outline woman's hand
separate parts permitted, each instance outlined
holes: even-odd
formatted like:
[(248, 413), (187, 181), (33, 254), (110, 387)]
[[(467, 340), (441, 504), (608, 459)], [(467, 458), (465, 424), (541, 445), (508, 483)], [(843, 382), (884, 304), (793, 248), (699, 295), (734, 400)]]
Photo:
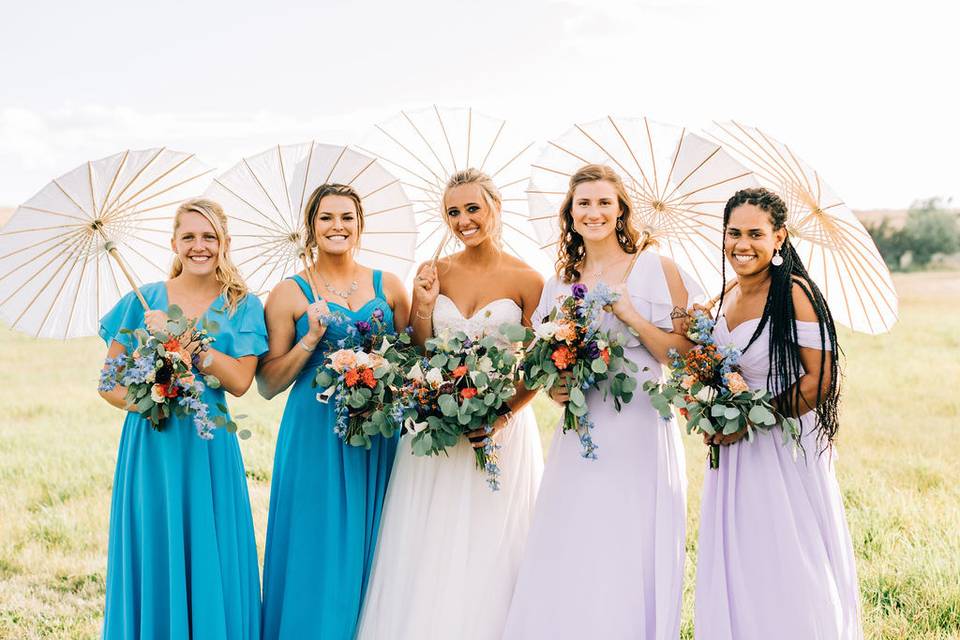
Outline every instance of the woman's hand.
[(719, 432), (712, 435), (705, 433), (703, 435), (704, 443), (708, 445), (731, 445), (741, 440), (747, 436), (748, 431), (747, 427), (731, 434), (725, 435)]
[(550, 398), (559, 404), (564, 405), (569, 401), (569, 393), (571, 384), (573, 377), (572, 373), (568, 371), (562, 371), (553, 387), (549, 391)]
[(308, 346), (314, 347), (318, 344), (325, 333), (326, 327), (322, 320), (323, 317), (330, 314), (329, 308), (325, 300), (321, 299), (307, 306), (308, 331), (304, 338), (308, 340)]
[(166, 333), (167, 329), (168, 316), (166, 312), (159, 310), (149, 310), (145, 312), (145, 325), (148, 330), (152, 332), (159, 332)]
[(472, 446), (476, 449), (484, 447), (487, 436), (492, 439), (508, 424), (509, 415), (504, 415), (499, 417), (492, 426), (489, 434), (487, 434), (485, 429), (480, 429), (469, 432), (466, 435)]
[[(694, 304), (691, 308), (684, 311), (682, 311), (680, 307), (675, 307), (671, 315), (672, 318), (679, 318), (681, 323), (681, 330), (683, 335), (686, 335), (690, 328), (693, 318), (693, 313), (696, 311), (703, 311), (708, 317), (712, 318), (712, 308), (698, 304)], [(681, 316), (681, 310), (684, 315)]]
[(421, 268), (414, 280), (414, 287), (413, 298), (415, 307), (418, 311), (428, 312), (432, 313), (433, 308), (440, 292), (439, 279), (437, 276), (436, 266), (432, 263), (426, 263)]
[(620, 320), (629, 325), (637, 317), (638, 313), (630, 298), (629, 292), (625, 283), (620, 283), (609, 287), (612, 293), (618, 294), (617, 300), (610, 306), (609, 310)]

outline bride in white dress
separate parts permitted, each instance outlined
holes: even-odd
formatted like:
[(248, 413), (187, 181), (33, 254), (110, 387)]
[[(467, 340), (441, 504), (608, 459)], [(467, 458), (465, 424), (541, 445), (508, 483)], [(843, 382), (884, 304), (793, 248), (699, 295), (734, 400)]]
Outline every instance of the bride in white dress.
[[(500, 490), (492, 491), (476, 464), (471, 442), (464, 439), (445, 456), (413, 457), (408, 434), (401, 439), (386, 495), (379, 539), (357, 638), (378, 640), (497, 639), (501, 637), (537, 496), (543, 467), (541, 442), (532, 409), (526, 406), (534, 394), (520, 387), (510, 403), (511, 412), (494, 424), (494, 440), (499, 444)], [(412, 321), (415, 341), (421, 344), (432, 335), (461, 331), (473, 337), (495, 333), (502, 323), (528, 323), (541, 295), (544, 280), (533, 268), (499, 250), (501, 196), (487, 175), (470, 168), (451, 177), (444, 194), (445, 220), (465, 249), (436, 263), (422, 265), (415, 280)]]

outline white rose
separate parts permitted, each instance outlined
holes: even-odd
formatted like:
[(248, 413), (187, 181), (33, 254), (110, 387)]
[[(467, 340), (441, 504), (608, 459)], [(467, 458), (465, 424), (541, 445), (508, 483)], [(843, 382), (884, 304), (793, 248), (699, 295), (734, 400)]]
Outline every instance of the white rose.
[(432, 368), (425, 376), (426, 381), (431, 387), (435, 388), (439, 387), (443, 380), (442, 371), (438, 368)]
[(542, 339), (548, 339), (552, 338), (559, 327), (558, 323), (552, 322), (546, 322), (536, 327), (535, 332), (536, 336)]
[(418, 382), (423, 382), (424, 378), (424, 374), (421, 367), (419, 362), (414, 364), (414, 365), (406, 375), (406, 379)]
[(370, 359), (369, 354), (363, 351), (356, 352), (356, 362), (357, 366), (370, 366)]
[(705, 384), (697, 393), (695, 397), (702, 402), (709, 404), (713, 401), (717, 394), (715, 389)]
[(155, 380), (155, 374), (156, 372), (157, 371), (153, 370), (149, 372), (148, 373), (145, 378), (145, 381), (149, 383), (153, 383)]
[(151, 398), (155, 403), (159, 404), (164, 403), (165, 397), (159, 385), (154, 385), (151, 389)]

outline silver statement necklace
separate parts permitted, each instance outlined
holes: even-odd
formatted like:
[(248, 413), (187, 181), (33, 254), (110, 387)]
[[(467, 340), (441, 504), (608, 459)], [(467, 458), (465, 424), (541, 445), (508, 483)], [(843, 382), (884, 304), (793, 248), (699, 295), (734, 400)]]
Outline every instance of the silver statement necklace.
[(358, 283), (356, 279), (354, 279), (346, 290), (341, 290), (332, 285), (321, 273), (321, 278), (323, 281), (326, 289), (331, 293), (345, 300), (347, 300), (358, 288)]

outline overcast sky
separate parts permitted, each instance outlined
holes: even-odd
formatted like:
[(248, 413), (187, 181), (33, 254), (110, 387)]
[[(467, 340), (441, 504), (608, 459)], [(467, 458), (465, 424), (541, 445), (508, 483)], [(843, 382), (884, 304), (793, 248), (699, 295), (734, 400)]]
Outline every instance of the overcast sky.
[(16, 205), (77, 164), (125, 149), (163, 145), (193, 152), (222, 169), (273, 144), (310, 140), (341, 143), (358, 140), (369, 127), (403, 109), (432, 105), (465, 106), (522, 125), (537, 142), (558, 136), (573, 124), (610, 115), (642, 116), (700, 129), (714, 119), (736, 119), (759, 127), (793, 147), (855, 208), (902, 208), (920, 196), (960, 196), (960, 59), (957, 3), (947, 0), (875, 1), (677, 0), (459, 1), (283, 2), (45, 2), (5, 2), (0, 30), (0, 205)]

